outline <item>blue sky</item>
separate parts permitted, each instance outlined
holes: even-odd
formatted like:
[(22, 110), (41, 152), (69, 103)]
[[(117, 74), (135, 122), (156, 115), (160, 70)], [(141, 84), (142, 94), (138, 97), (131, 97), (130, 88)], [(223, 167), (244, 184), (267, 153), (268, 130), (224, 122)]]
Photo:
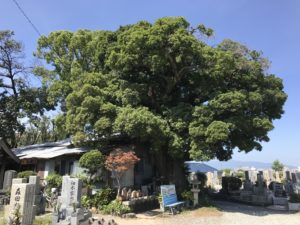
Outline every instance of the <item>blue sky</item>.
[[(149, 1), (135, 0), (84, 0), (55, 0), (42, 1), (34, 0), (17, 0), (27, 14), (42, 34), (46, 35), (55, 30), (68, 30), (75, 31), (79, 29), (100, 29), (115, 30), (120, 26), (143, 20), (154, 21), (158, 18), (166, 16), (184, 16), (192, 25), (203, 24), (216, 30), (213, 42), (217, 43), (226, 37), (242, 43), (253, 49), (261, 50), (272, 63), (269, 72), (275, 74), (283, 79), (286, 92), (289, 96), (284, 108), (285, 112), (281, 120), (275, 121), (275, 128), (270, 134), (271, 142), (263, 144), (264, 148), (262, 152), (253, 152), (246, 154), (235, 153), (234, 159), (246, 161), (251, 160), (266, 162), (271, 162), (277, 158), (286, 164), (300, 166), (300, 156), (299, 152), (300, 140), (300, 134), (299, 130), (300, 122), (300, 73), (300, 0), (188, 0), (184, 1), (174, 0), (153, 0)], [(1, 9), (0, 20), (0, 30), (7, 29), (15, 31), (17, 39), (24, 43), (28, 64), (33, 62), (32, 52), (35, 50), (38, 36), (11, 0), (0, 0)]]

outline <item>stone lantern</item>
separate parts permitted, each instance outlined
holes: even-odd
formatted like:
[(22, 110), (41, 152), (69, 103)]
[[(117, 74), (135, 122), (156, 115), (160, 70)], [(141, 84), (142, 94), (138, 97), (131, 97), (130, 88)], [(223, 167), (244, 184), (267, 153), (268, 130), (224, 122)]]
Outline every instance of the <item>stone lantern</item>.
[(193, 192), (194, 198), (194, 206), (195, 206), (199, 204), (199, 197), (200, 187), (201, 181), (199, 180), (198, 175), (196, 172), (191, 172), (189, 175), (188, 180), (191, 185), (192, 183), (192, 187), (191, 191)]

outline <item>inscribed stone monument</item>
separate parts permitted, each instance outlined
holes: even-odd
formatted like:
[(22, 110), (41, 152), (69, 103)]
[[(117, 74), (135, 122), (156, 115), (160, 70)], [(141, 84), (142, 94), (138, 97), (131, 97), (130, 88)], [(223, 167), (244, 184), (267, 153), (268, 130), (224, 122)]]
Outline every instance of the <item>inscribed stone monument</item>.
[(17, 211), (20, 213), (21, 217), (19, 218), (21, 223), (19, 224), (22, 225), (31, 225), (33, 221), (34, 218), (33, 213), (33, 207), (34, 193), (35, 185), (33, 184), (25, 184), (21, 183), (23, 184), (13, 184), (11, 190), (11, 194), (9, 211), (6, 216), (7, 216), (7, 220), (9, 225), (15, 223), (13, 222), (17, 219), (16, 217)]

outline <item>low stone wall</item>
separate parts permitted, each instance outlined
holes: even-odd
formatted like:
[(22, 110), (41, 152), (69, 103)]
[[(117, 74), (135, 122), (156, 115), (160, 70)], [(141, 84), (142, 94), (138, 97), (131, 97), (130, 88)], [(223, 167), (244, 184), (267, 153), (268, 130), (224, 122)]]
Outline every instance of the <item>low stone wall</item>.
[(136, 213), (143, 212), (145, 211), (154, 209), (159, 208), (159, 202), (156, 196), (144, 196), (146, 197), (142, 197), (130, 200), (131, 201), (123, 201), (122, 203), (125, 205), (129, 206), (132, 211), (132, 212)]

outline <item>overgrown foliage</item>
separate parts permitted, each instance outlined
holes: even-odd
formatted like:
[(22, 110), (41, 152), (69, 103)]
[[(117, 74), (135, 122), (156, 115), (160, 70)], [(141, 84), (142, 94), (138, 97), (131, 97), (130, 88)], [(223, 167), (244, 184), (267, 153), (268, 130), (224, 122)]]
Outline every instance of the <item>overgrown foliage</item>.
[(98, 31), (80, 30), (76, 32), (62, 31), (53, 32), (39, 39), (36, 55), (50, 64), (54, 69), (50, 71), (45, 68), (36, 68), (37, 73), (43, 77), (49, 92), (48, 100), (53, 103), (60, 102), (65, 113), (66, 128), (79, 144), (86, 144), (97, 141), (103, 144), (117, 137), (125, 142), (146, 144), (152, 152), (165, 152), (174, 158), (190, 157), (200, 160), (212, 159), (227, 160), (231, 158), (234, 149), (241, 151), (262, 150), (261, 142), (269, 141), (268, 132), (273, 129), (273, 121), (280, 118), (283, 113), (283, 105), (287, 97), (283, 90), (283, 85), (281, 79), (267, 72), (268, 62), (261, 53), (231, 40), (225, 40), (212, 48), (199, 37), (213, 35), (213, 30), (202, 25), (192, 27), (183, 17), (167, 17), (159, 19), (153, 23), (142, 21), (132, 25), (123, 26), (115, 31)]

